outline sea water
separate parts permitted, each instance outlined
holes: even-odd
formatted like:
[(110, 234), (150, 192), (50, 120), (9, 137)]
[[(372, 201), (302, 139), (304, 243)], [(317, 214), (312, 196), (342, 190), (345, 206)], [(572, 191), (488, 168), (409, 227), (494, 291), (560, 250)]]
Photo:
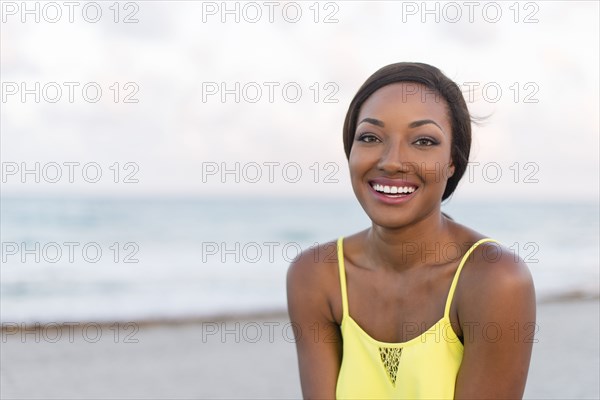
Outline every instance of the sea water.
[[(2, 252), (0, 275), (0, 322), (44, 322), (132, 320), (194, 317), (199, 318), (225, 314), (237, 314), (284, 310), (286, 306), (285, 276), (290, 262), (303, 249), (366, 229), (371, 223), (356, 200), (267, 198), (261, 199), (138, 198), (134, 199), (97, 198), (2, 198), (0, 207)], [(577, 292), (586, 295), (597, 295), (599, 278), (599, 224), (598, 205), (594, 203), (546, 204), (483, 202), (444, 205), (443, 209), (457, 221), (501, 242), (526, 261), (532, 271), (538, 297), (545, 298)]]

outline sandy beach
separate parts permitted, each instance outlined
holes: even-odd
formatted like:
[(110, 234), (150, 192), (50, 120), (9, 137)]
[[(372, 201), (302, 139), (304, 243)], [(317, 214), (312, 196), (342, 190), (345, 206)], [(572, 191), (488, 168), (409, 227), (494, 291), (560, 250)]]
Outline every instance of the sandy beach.
[[(270, 315), (250, 316), (209, 321), (180, 321), (109, 325), (73, 323), (69, 326), (42, 325), (35, 330), (23, 330), (14, 325), (4, 324), (2, 333), (0, 397), (4, 399), (140, 399), (263, 398), (284, 399), (301, 398), (296, 356), (292, 328), (283, 312)], [(525, 397), (529, 399), (600, 399), (599, 301), (595, 299), (566, 299), (538, 304), (538, 330)]]

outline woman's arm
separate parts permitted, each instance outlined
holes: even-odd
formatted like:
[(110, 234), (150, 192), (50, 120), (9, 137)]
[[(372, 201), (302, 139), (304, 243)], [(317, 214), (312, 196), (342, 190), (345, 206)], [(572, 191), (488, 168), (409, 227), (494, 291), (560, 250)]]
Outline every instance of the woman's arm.
[(294, 328), (303, 397), (307, 399), (334, 399), (337, 380), (341, 361), (342, 345), (339, 328), (333, 317), (331, 305), (329, 304), (327, 287), (333, 282), (331, 273), (336, 266), (315, 258), (315, 254), (323, 253), (318, 248), (305, 251), (290, 265), (287, 276), (287, 291), (289, 316)]
[(461, 294), (458, 303), (458, 315), (464, 339), (464, 356), (457, 379), (455, 391), (455, 399), (521, 399), (525, 387), (536, 326), (535, 321), (536, 316), (535, 293), (531, 275), (526, 264), (511, 252), (499, 245), (487, 244), (487, 250), (480, 251), (470, 266), (468, 276), (460, 289)]

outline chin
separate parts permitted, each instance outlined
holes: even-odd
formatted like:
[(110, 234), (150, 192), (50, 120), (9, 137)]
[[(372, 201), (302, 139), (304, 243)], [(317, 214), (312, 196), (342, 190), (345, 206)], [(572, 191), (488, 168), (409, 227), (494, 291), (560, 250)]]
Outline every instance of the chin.
[(384, 204), (371, 197), (371, 193), (360, 193), (357, 198), (363, 209), (374, 225), (389, 229), (397, 229), (412, 225), (430, 216), (437, 208), (441, 213), (441, 200), (442, 194), (434, 198), (428, 192), (426, 197), (424, 189), (419, 196), (404, 204), (394, 205)]

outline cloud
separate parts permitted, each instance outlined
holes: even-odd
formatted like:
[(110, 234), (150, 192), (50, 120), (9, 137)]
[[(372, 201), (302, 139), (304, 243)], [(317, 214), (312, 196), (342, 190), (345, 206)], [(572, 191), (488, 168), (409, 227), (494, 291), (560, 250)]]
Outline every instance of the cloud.
[[(567, 196), (586, 198), (597, 196), (597, 187), (587, 184), (598, 177), (598, 38), (597, 3), (589, 2), (573, 8), (565, 3), (539, 3), (538, 24), (514, 23), (514, 14), (506, 2), (500, 23), (490, 23), (474, 14), (476, 22), (434, 22), (431, 15), (425, 24), (418, 15), (407, 15), (401, 3), (338, 2), (338, 10), (321, 8), (319, 16), (303, 2), (302, 19), (296, 23), (287, 23), (278, 7), (273, 24), (264, 19), (252, 24), (241, 15), (240, 22), (221, 23), (220, 16), (205, 16), (201, 3), (139, 2), (138, 24), (115, 24), (109, 11), (100, 23), (22, 23), (15, 18), (2, 26), (2, 82), (49, 83), (78, 82), (75, 101), (46, 102), (21, 101), (17, 94), (1, 104), (2, 158), (12, 160), (76, 160), (132, 161), (140, 164), (145, 181), (137, 187), (147, 193), (207, 192), (208, 186), (197, 187), (202, 162), (299, 162), (307, 174), (314, 162), (337, 164), (340, 181), (337, 185), (292, 184), (241, 185), (218, 189), (276, 195), (295, 192), (309, 196), (349, 194), (342, 147), (341, 130), (346, 109), (356, 90), (373, 71), (388, 63), (406, 60), (432, 62), (460, 84), (477, 83), (471, 108), (476, 115), (492, 114), (486, 126), (476, 129), (472, 161), (499, 162), (508, 174), (513, 163), (537, 162), (544, 180), (526, 188), (504, 183), (475, 182), (463, 188), (467, 194), (484, 198), (511, 197), (515, 188), (533, 198), (546, 199), (557, 181), (566, 182)], [(84, 100), (80, 88), (90, 81), (102, 86), (102, 99), (95, 104)], [(6, 192), (46, 189), (14, 183), (6, 185)], [(301, 88), (300, 100), (293, 102), (283, 88)], [(96, 190), (118, 193), (121, 188), (105, 185)], [(207, 83), (217, 85), (219, 92), (207, 96)], [(339, 19), (337, 23), (322, 23), (327, 14)], [(256, 98), (256, 86), (263, 92), (256, 102), (247, 100)], [(138, 103), (123, 103), (128, 94)], [(229, 92), (222, 102), (222, 83)], [(501, 97), (490, 99), (497, 87)], [(116, 83), (120, 101), (114, 101)], [(526, 103), (527, 96), (538, 103)], [(326, 97), (337, 102), (325, 103)]]

